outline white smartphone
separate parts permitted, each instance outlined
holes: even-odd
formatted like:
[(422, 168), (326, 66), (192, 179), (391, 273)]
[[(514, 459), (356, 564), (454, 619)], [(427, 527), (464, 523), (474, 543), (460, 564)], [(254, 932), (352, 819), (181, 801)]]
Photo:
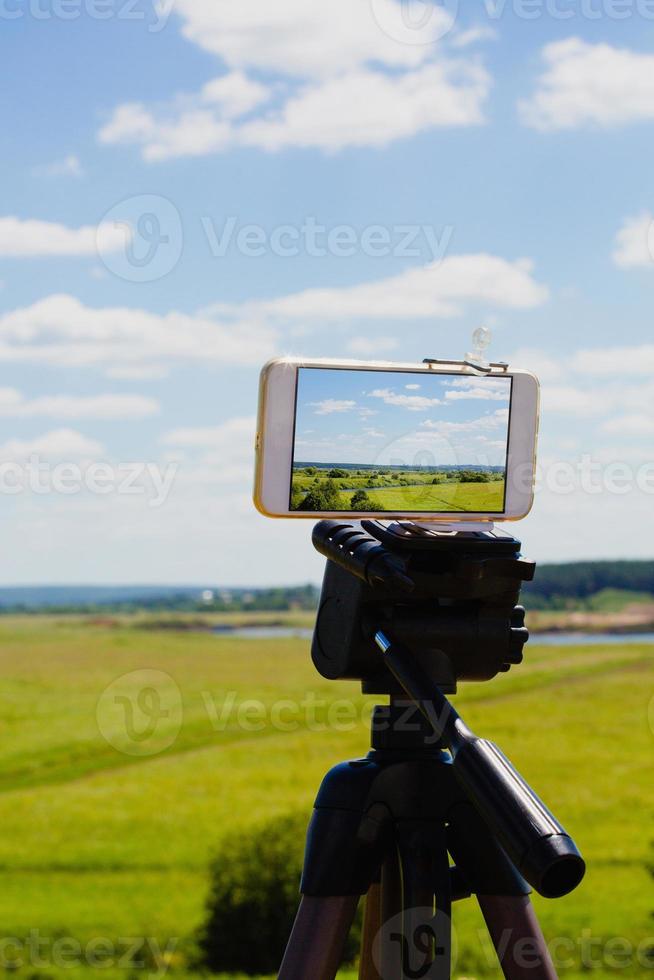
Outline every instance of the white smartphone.
[(537, 378), (527, 371), (498, 368), (483, 376), (462, 365), (315, 360), (280, 358), (266, 364), (261, 373), (256, 449), (254, 505), (265, 515), (273, 517), (338, 517), (348, 515), (433, 522), (517, 520), (527, 515), (533, 502), (540, 392)]

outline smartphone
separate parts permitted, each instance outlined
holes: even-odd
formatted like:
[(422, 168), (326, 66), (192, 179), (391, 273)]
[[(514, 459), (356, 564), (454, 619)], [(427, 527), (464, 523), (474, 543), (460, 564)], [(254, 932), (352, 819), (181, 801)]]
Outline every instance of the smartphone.
[(261, 373), (257, 432), (254, 503), (268, 517), (315, 518), (354, 515), (385, 519), (453, 522), (517, 520), (527, 515), (533, 503), (540, 393), (538, 379), (527, 371), (498, 368), (483, 376), (460, 364), (423, 364), (278, 358), (267, 363)]

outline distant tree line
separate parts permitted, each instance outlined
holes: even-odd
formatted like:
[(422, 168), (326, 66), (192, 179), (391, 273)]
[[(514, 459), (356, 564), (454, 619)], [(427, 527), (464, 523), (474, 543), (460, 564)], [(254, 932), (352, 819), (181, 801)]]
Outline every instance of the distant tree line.
[(315, 585), (308, 584), (300, 586), (257, 589), (200, 589), (132, 598), (123, 601), (89, 602), (71, 600), (65, 603), (52, 604), (45, 602), (41, 604), (14, 603), (0, 606), (0, 614), (85, 614), (132, 613), (142, 611), (210, 612), (279, 611), (314, 611), (318, 603), (319, 591)]
[[(54, 603), (47, 600), (48, 589), (43, 589), (42, 601), (8, 603), (6, 596), (0, 604), (0, 614), (73, 613), (100, 614), (110, 612), (128, 613), (145, 610), (159, 611), (218, 612), (316, 610), (320, 590), (311, 584), (297, 586), (273, 588), (233, 589), (218, 588), (206, 590), (187, 588), (176, 591), (168, 590), (159, 594), (136, 594), (124, 600), (86, 600), (76, 597), (74, 588), (70, 588), (70, 599)], [(654, 595), (654, 561), (591, 561), (583, 562), (538, 565), (534, 582), (525, 584), (522, 593), (525, 604), (530, 608), (562, 608), (582, 602), (607, 589)], [(362, 510), (378, 508), (378, 504), (368, 496), (363, 489), (354, 493), (353, 505)]]
[(572, 600), (585, 600), (606, 589), (617, 589), (633, 592), (654, 594), (654, 561), (614, 561), (610, 560), (538, 565), (534, 582), (524, 584), (523, 591), (524, 602), (532, 608), (563, 607)]

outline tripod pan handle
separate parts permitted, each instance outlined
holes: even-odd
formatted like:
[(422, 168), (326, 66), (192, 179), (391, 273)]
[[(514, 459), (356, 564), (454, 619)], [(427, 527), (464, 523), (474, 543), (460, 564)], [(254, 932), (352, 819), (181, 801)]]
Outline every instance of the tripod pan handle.
[(557, 898), (570, 893), (581, 881), (585, 872), (585, 864), (574, 842), (502, 752), (492, 742), (472, 736), (460, 745), (454, 755), (454, 768), (460, 784), (521, 874), (544, 897)]

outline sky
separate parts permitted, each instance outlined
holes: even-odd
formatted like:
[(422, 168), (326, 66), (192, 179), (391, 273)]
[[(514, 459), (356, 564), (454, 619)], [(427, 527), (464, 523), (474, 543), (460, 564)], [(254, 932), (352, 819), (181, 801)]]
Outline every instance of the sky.
[(0, 373), (0, 523), (3, 583), (182, 583), (252, 585), (318, 580), (322, 562), (312, 551), (307, 521), (266, 521), (251, 506), (252, 452), (259, 366), (273, 355), (408, 359), (464, 356), (473, 330), (483, 324), (494, 331), (490, 356), (536, 371), (543, 385), (538, 487), (532, 515), (513, 528), (528, 555), (540, 561), (652, 556), (654, 396), (652, 322), (654, 256), (654, 8), (649, 0), (443, 0), (334, 0), (329, 5), (290, 0), (0, 0)]
[(294, 461), (336, 464), (367, 464), (417, 466), (463, 465), (504, 466), (506, 461), (511, 391), (511, 380), (404, 373), (314, 369), (299, 369), (297, 396)]

